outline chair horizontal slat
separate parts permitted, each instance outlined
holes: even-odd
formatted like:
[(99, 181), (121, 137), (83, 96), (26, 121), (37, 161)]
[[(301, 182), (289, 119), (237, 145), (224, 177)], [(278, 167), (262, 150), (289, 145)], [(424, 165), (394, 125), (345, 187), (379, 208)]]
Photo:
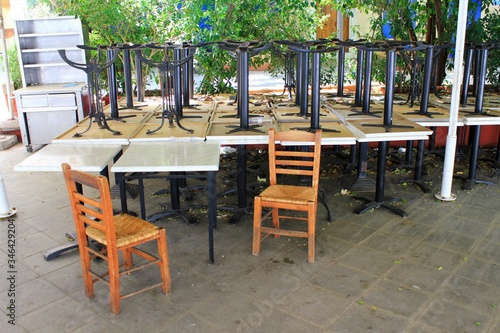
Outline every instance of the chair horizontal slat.
[(302, 157), (313, 158), (315, 153), (311, 152), (297, 151), (279, 150), (280, 151), (276, 151), (275, 156), (286, 157)]
[(269, 233), (286, 236), (295, 237), (307, 238), (308, 237), (308, 233), (307, 232), (299, 231), (292, 230), (280, 229), (265, 227), (261, 227), (261, 232), (264, 233)]
[(81, 194), (77, 192), (74, 193), (75, 199), (88, 204), (89, 205), (95, 207), (99, 209), (102, 209), (102, 203), (99, 201), (88, 197)]
[(311, 170), (291, 169), (281, 168), (276, 168), (276, 173), (279, 174), (298, 175), (311, 176), (313, 175), (313, 171)]
[(286, 166), (297, 167), (312, 168), (314, 165), (314, 163), (310, 161), (296, 161), (282, 160), (278, 160), (280, 161), (276, 161), (275, 165), (278, 166)]

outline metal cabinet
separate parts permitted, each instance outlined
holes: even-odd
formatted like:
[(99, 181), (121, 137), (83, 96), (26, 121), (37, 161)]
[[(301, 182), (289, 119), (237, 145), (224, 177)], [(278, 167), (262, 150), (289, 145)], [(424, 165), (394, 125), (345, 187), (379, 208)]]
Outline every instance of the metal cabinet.
[(86, 63), (85, 51), (76, 46), (86, 44), (80, 19), (73, 17), (55, 17), (15, 20), (14, 25), (23, 85), (24, 88), (14, 91), (23, 143), (28, 151), (32, 151), (32, 145), (50, 143), (53, 138), (67, 130), (84, 117), (82, 98), (82, 91), (85, 87), (87, 78), (85, 72), (67, 65), (59, 55), (58, 50), (65, 49), (68, 59), (80, 63)]
[(86, 84), (80, 83), (73, 84), (63, 83), (28, 87), (17, 90), (14, 92), (18, 109), (18, 116), (22, 139), (28, 151), (31, 152), (33, 144), (46, 144), (51, 142), (53, 138), (61, 134), (73, 126), (84, 118), (82, 99), (82, 90)]

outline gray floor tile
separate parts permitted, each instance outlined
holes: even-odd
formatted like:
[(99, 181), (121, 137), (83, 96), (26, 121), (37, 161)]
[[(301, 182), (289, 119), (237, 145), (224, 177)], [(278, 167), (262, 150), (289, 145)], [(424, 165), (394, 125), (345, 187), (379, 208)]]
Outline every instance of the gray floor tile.
[[(101, 293), (91, 300), (85, 300), (86, 306), (92, 306), (93, 309), (99, 310), (99, 315), (103, 317), (108, 322), (118, 327), (123, 331), (128, 332), (145, 332), (154, 331), (162, 327), (168, 327), (168, 322), (177, 316), (184, 313), (183, 309), (178, 307), (173, 304), (168, 296), (162, 294), (161, 292), (152, 291), (139, 294), (121, 301), (121, 313), (117, 315), (113, 315), (109, 310), (109, 293)], [(83, 295), (83, 290), (81, 294), (75, 293), (74, 296), (78, 295), (77, 302), (82, 302), (81, 295)]]
[(378, 309), (384, 309), (402, 317), (411, 318), (417, 316), (418, 314), (426, 304), (428, 300), (428, 295), (419, 291), (418, 289), (401, 285), (397, 281), (385, 280), (381, 280), (375, 285), (363, 296), (363, 300), (370, 306), (374, 306)]
[(216, 326), (221, 327), (230, 332), (244, 331), (244, 328), (250, 326), (249, 321), (255, 320), (252, 318), (262, 315), (269, 316), (278, 310), (276, 304), (270, 303), (264, 303), (238, 291), (228, 291), (230, 292), (219, 293), (207, 299), (202, 303), (191, 309), (190, 312), (196, 316), (211, 323)]
[[(430, 227), (435, 227), (439, 225), (450, 213), (453, 208), (449, 207), (454, 203), (449, 203), (448, 205), (444, 205), (441, 203), (436, 201), (436, 199), (430, 199), (422, 198), (415, 203), (415, 204), (411, 206), (411, 215), (400, 222), (405, 223), (417, 225), (427, 225)], [(423, 207), (422, 203), (430, 201), (429, 207), (427, 208)]]
[[(334, 261), (339, 259), (353, 248), (355, 244), (336, 237), (332, 235), (331, 230), (327, 230), (329, 231), (323, 232), (316, 236), (316, 246), (315, 250), (316, 254), (316, 258), (320, 258), (324, 257), (329, 260)], [(336, 228), (333, 224), (330, 228)]]
[(456, 272), (456, 274), (476, 281), (485, 283), (490, 284), (497, 287), (500, 287), (500, 267), (497, 263), (486, 261), (481, 258), (470, 257)]
[[(256, 311), (250, 313), (245, 322), (240, 322), (237, 328), (236, 332), (281, 332), (300, 333), (304, 332), (319, 333), (323, 331), (314, 323), (308, 322), (280, 310), (274, 310), (269, 304), (265, 304)], [(229, 330), (222, 330), (225, 332), (234, 332)]]
[[(300, 251), (300, 258), (298, 254), (292, 254), (291, 256), (277, 257), (270, 260), (267, 260), (264, 266), (267, 269), (271, 269), (283, 274), (299, 279), (302, 281), (308, 281), (328, 267), (332, 263), (328, 260), (323, 260), (324, 265), (317, 264), (316, 262), (312, 264), (307, 261), (307, 256), (305, 248)], [(317, 263), (321, 263), (321, 258), (319, 258)], [(295, 251), (299, 253), (299, 250)]]
[[(79, 291), (83, 291), (84, 286), (83, 281), (81, 265), (79, 259), (67, 265), (53, 271), (45, 273), (44, 276), (46, 280), (55, 285), (64, 292), (69, 295), (75, 292)], [(60, 261), (59, 259), (55, 261)]]
[(410, 260), (401, 259), (399, 264), (394, 267), (394, 269), (387, 274), (387, 278), (398, 283), (408, 288), (412, 288), (431, 295), (441, 288), (444, 282), (449, 276), (449, 275), (441, 270), (414, 262)]
[(360, 223), (355, 221), (351, 219), (345, 219), (334, 223), (332, 227), (331, 234), (333, 237), (341, 239), (357, 244), (361, 243), (363, 241), (371, 235), (376, 232), (377, 229), (374, 229)]
[(102, 317), (98, 316), (91, 321), (76, 328), (71, 331), (74, 333), (99, 333), (103, 332), (110, 333), (121, 333), (125, 331)]
[(47, 261), (43, 258), (43, 253), (37, 253), (25, 258), (23, 260), (32, 270), (41, 275), (47, 274), (60, 269), (60, 268), (65, 267), (79, 261), (78, 250), (72, 250), (61, 255), (55, 259)]
[(164, 325), (160, 325), (158, 328), (152, 331), (153, 332), (163, 333), (164, 332), (175, 332), (196, 333), (200, 332), (213, 333), (218, 333), (229, 332), (222, 329), (208, 322), (209, 321), (202, 320), (193, 315), (189, 313), (184, 314), (174, 318)]
[[(16, 236), (16, 242), (20, 235), (25, 237), (39, 233), (36, 229), (23, 222), (15, 216), (13, 217), (14, 223), (13, 221), (11, 225), (11, 229), (15, 229), (14, 232)], [(9, 224), (5, 221), (0, 221), (0, 230), (1, 234), (6, 236), (0, 237), (0, 243), (1, 249), (7, 250), (8, 240), (8, 232), (9, 234), (8, 228)]]
[(443, 286), (436, 295), (436, 297), (444, 301), (458, 303), (473, 308), (474, 310), (491, 318), (493, 317), (497, 311), (497, 306), (500, 301), (500, 288), (483, 283), (458, 276), (452, 276)]
[(494, 242), (500, 244), (500, 224), (499, 226), (493, 225), (484, 235), (484, 240)]
[[(28, 331), (35, 332), (45, 332), (49, 333), (56, 332), (73, 332), (78, 328), (85, 324), (92, 322), (96, 319), (97, 315), (87, 307), (67, 296), (56, 300), (43, 306), (39, 306), (29, 313), (19, 318), (19, 324)], [(71, 308), (71, 311), (66, 310)]]
[(392, 221), (384, 226), (379, 230), (389, 234), (408, 238), (414, 241), (419, 241), (423, 239), (435, 226), (431, 226), (415, 220), (410, 217), (404, 219)]
[(74, 225), (73, 221), (73, 217), (71, 211), (67, 209), (69, 207), (64, 207), (66, 208), (45, 212), (45, 211), (35, 216), (28, 218), (24, 218), (22, 221), (35, 229), (39, 231), (43, 231), (60, 225), (66, 225), (70, 227), (70, 228)]
[[(15, 274), (15, 285), (21, 285), (27, 282), (39, 277), (39, 275), (34, 271), (26, 264), (21, 262), (17, 262), (14, 269)], [(13, 270), (6, 264), (4, 265), (0, 266), (0, 271), (4, 272), (4, 278), (0, 279), (0, 290), (2, 293), (11, 287), (11, 281), (6, 279), (11, 277), (12, 273), (8, 273)], [(6, 262), (3, 259), (2, 262)]]
[(490, 198), (481, 196), (480, 200), (475, 198), (472, 200), (465, 203), (457, 210), (451, 213), (455, 216), (465, 218), (482, 223), (489, 223), (496, 218), (497, 212), (496, 208), (498, 200), (498, 198)]
[[(302, 280), (296, 277), (288, 275), (279, 271), (272, 269), (268, 266), (265, 266), (245, 276), (245, 278), (229, 286), (233, 290), (238, 290), (254, 298), (264, 302), (269, 301), (277, 304), (282, 303), (284, 298), (297, 290), (302, 283)], [(276, 283), (266, 283), (266, 281), (273, 281)]]
[(356, 269), (377, 275), (382, 275), (391, 269), (395, 265), (393, 261), (395, 259), (393, 255), (389, 255), (385, 252), (379, 251), (364, 245), (359, 245), (349, 252), (338, 261), (339, 262)]
[[(25, 330), (19, 323), (17, 318), (13, 321), (10, 323), (8, 322), (9, 318), (2, 313), (2, 318), (0, 321), (0, 325), (2, 328), (2, 332), (7, 333), (27, 333), (30, 331)], [(10, 324), (13, 323), (15, 324)]]
[(326, 289), (351, 301), (355, 301), (360, 297), (371, 287), (378, 281), (379, 277), (373, 274), (356, 270), (338, 263), (337, 263), (322, 272), (317, 276), (311, 280), (311, 283), (321, 288)]
[(489, 332), (496, 332), (500, 331), (500, 316), (497, 314), (496, 318), (493, 321), (489, 327)]
[(20, 317), (28, 314), (32, 311), (65, 297), (65, 294), (60, 289), (48, 282), (43, 278), (40, 277), (29, 281), (23, 284), (17, 285), (16, 298), (19, 305), (18, 314)]
[(342, 333), (362, 332), (385, 333), (395, 333), (404, 332), (404, 331), (408, 324), (408, 319), (394, 314), (390, 312), (374, 308), (366, 304), (361, 305), (356, 303), (347, 309), (344, 314), (328, 327), (329, 332)]
[(323, 328), (328, 327), (341, 313), (344, 308), (350, 304), (350, 301), (341, 296), (336, 295), (322, 288), (309, 284), (303, 284), (291, 294), (284, 297), (281, 302), (276, 304), (278, 308), (287, 313)]
[(415, 324), (410, 324), (410, 326), (406, 331), (405, 329), (405, 333), (442, 333), (442, 330), (437, 329), (433, 328), (430, 327), (421, 323), (413, 323)]
[(417, 262), (438, 270), (452, 271), (458, 266), (462, 264), (467, 257), (464, 254), (452, 251), (442, 247), (440, 244), (432, 245), (426, 242), (422, 242), (409, 252), (410, 257)]
[(483, 314), (461, 305), (445, 301), (439, 298), (435, 298), (429, 305), (419, 318), (418, 317), (417, 322), (428, 326), (436, 330), (448, 332), (488, 332), (488, 327), (491, 323), (492, 320)]
[(452, 230), (433, 230), (423, 241), (423, 243), (427, 243), (436, 247), (442, 247), (452, 251), (455, 251), (466, 254), (469, 253), (476, 243), (478, 238), (456, 232)]
[(16, 238), (17, 253), (17, 257), (21, 259), (26, 258), (33, 255), (38, 254), (42, 257), (42, 253), (49, 249), (50, 249), (60, 244), (54, 240), (46, 235), (42, 233), (34, 233), (24, 237), (20, 237)]
[(473, 255), (479, 258), (491, 261), (500, 264), (500, 243), (493, 242), (489, 241), (480, 241), (475, 247), (473, 251)]
[(404, 237), (389, 233), (378, 231), (369, 237), (363, 244), (364, 245), (385, 253), (392, 255), (396, 258), (402, 257), (411, 248), (421, 240), (417, 238), (412, 238)]
[[(479, 239), (489, 228), (492, 221), (488, 221), (485, 219), (481, 219), (479, 213), (477, 219), (471, 219), (461, 216), (456, 216), (452, 214), (446, 218), (440, 224), (435, 230), (439, 232), (450, 230), (454, 232), (458, 233)], [(491, 214), (488, 215), (491, 217)]]
[(194, 273), (185, 269), (178, 270), (174, 268), (171, 272), (172, 281), (171, 285), (172, 291), (170, 295), (168, 296), (171, 302), (177, 306), (187, 310), (194, 307), (203, 302), (207, 299), (213, 297), (218, 294), (232, 291), (239, 288), (235, 284), (222, 281), (215, 281), (205, 276)]

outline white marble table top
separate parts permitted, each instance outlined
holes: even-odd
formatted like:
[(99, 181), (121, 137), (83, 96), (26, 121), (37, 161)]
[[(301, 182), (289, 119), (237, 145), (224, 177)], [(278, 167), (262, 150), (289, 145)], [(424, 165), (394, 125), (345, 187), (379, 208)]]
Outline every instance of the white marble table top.
[[(97, 123), (93, 122), (88, 130), (89, 121), (88, 117), (85, 121), (77, 124), (65, 132), (53, 139), (50, 143), (57, 144), (76, 144), (80, 145), (103, 144), (112, 144), (129, 145), (129, 138), (135, 134), (143, 124), (139, 123), (123, 123), (115, 121), (106, 121), (112, 130), (120, 132), (120, 134), (116, 135), (112, 132), (104, 128), (100, 128)], [(75, 137), (75, 133), (84, 133), (79, 137)]]
[[(355, 120), (376, 119), (382, 117), (383, 108), (378, 107), (370, 108), (372, 115), (368, 115), (360, 112), (362, 107), (355, 107), (348, 105), (334, 105), (329, 107), (331, 112), (337, 116), (344, 123), (351, 120)], [(354, 112), (358, 110), (358, 113)], [(373, 112), (378, 112), (374, 114)]]
[[(217, 123), (211, 123), (208, 128), (206, 137), (207, 141), (212, 142), (218, 142), (222, 144), (230, 145), (232, 144), (236, 145), (257, 144), (268, 144), (268, 136), (269, 128), (275, 128), (278, 126), (273, 123), (264, 123), (256, 128), (259, 132), (249, 131), (239, 131), (232, 133), (227, 133), (233, 129), (226, 127), (231, 124)], [(234, 126), (239, 126), (239, 123), (234, 122)]]
[[(401, 116), (422, 126), (429, 127), (448, 127), (450, 122), (450, 115), (449, 110), (441, 108), (433, 107), (428, 107), (429, 117), (416, 113), (411, 113), (420, 111), (416, 106), (413, 110), (395, 109), (395, 115)], [(464, 118), (462, 114), (459, 114), (456, 122), (458, 126), (464, 126)]]
[(352, 120), (347, 123), (349, 129), (357, 138), (357, 142), (368, 142), (391, 141), (422, 140), (427, 140), (429, 135), (432, 135), (433, 131), (406, 119), (399, 119), (392, 122), (395, 125), (411, 126), (411, 128), (392, 127), (387, 133), (384, 127), (374, 127), (369, 125), (378, 125), (382, 124), (382, 120), (360, 120), (356, 121)]
[[(425, 127), (449, 127), (450, 122), (449, 119), (429, 118), (422, 118), (418, 119), (412, 118), (407, 118), (412, 121), (413, 121), (418, 124)], [(464, 126), (464, 122), (463, 118), (458, 118), (456, 124), (458, 127)]]
[(192, 171), (217, 171), (219, 167), (220, 144), (218, 142), (182, 141), (171, 141), (167, 142), (132, 142), (117, 162), (111, 168), (111, 172), (169, 172)]
[(477, 125), (499, 125), (500, 123), (500, 112), (495, 110), (484, 110), (488, 113), (487, 114), (481, 115), (469, 114), (464, 117), (464, 124), (468, 126)]
[[(351, 145), (356, 144), (356, 136), (350, 132), (345, 124), (339, 123), (325, 123), (321, 124), (322, 132), (322, 136), (321, 145)], [(285, 131), (294, 129), (304, 127), (305, 123), (280, 123), (278, 131)], [(335, 132), (329, 132), (328, 129), (335, 130)], [(290, 143), (290, 145), (296, 145), (296, 143)]]
[(37, 151), (14, 167), (14, 171), (62, 171), (61, 166), (62, 163), (68, 163), (74, 169), (89, 172), (101, 172), (108, 164), (119, 152), (123, 147), (120, 145), (100, 145), (96, 144), (90, 145), (60, 144), (50, 144)]

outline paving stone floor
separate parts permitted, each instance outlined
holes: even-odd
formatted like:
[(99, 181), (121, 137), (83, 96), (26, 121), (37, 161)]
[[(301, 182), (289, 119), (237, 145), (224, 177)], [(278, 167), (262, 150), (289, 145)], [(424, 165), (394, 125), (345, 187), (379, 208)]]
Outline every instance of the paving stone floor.
[[(12, 222), (0, 221), (0, 270), (1, 332), (324, 332), (436, 332), (500, 332), (500, 186), (476, 185), (469, 193), (461, 190), (462, 181), (456, 180), (452, 186), (458, 200), (451, 202), (436, 201), (434, 195), (440, 188), (439, 165), (429, 177), (432, 193), (424, 193), (408, 182), (399, 185), (397, 181), (411, 179), (412, 173), (390, 172), (387, 176), (386, 194), (404, 198), (398, 206), (410, 214), (404, 219), (382, 208), (359, 216), (353, 211), (363, 203), (346, 194), (342, 194), (341, 175), (326, 175), (321, 184), (333, 216), (333, 222), (326, 221), (326, 210), (320, 205), (318, 210), (316, 260), (314, 264), (307, 263), (307, 248), (304, 240), (285, 237), (264, 240), (260, 257), (251, 255), (252, 213), (244, 214), (234, 226), (227, 223), (230, 211), (219, 213), (218, 228), (215, 233), (215, 265), (208, 264), (207, 221), (203, 210), (193, 210), (200, 223), (191, 227), (177, 217), (162, 219), (157, 223), (167, 228), (173, 292), (167, 297), (157, 289), (122, 301), (121, 313), (115, 316), (109, 312), (109, 294), (105, 285), (97, 284), (95, 299), (85, 299), (78, 254), (74, 250), (50, 261), (43, 260), (44, 251), (67, 241), (64, 233), (74, 228), (62, 175), (58, 173), (14, 172), (12, 167), (30, 155), (20, 143), (0, 154), (0, 167), (10, 205), (18, 208)], [(9, 281), (7, 229), (15, 225), (15, 326), (8, 324)], [(149, 213), (159, 208), (159, 203), (169, 198), (150, 194), (169, 183), (161, 179), (147, 183)], [(124, 277), (123, 289), (132, 288), (159, 276), (156, 269)], [(232, 185), (234, 166), (229, 158), (223, 161), (218, 181), (221, 191)], [(201, 202), (207, 197), (200, 189), (193, 197)], [(219, 202), (236, 203), (236, 196), (229, 195)], [(323, 168), (339, 168), (325, 158)], [(138, 208), (136, 199), (128, 201), (133, 210)], [(488, 175), (478, 172), (478, 178)]]

